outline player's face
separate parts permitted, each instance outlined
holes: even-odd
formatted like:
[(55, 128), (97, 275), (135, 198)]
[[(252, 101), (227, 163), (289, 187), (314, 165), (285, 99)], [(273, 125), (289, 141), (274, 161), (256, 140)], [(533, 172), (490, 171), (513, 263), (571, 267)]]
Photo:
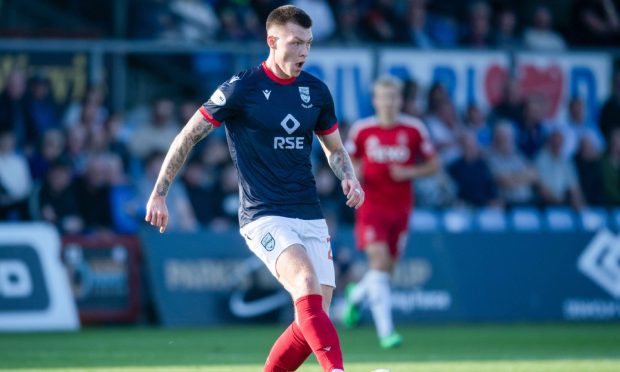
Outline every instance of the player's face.
[(378, 117), (389, 118), (393, 120), (400, 111), (402, 106), (402, 97), (398, 89), (395, 87), (387, 85), (379, 85), (374, 88), (373, 97), (373, 105)]
[(274, 54), (275, 60), (276, 75), (282, 78), (288, 78), (297, 77), (301, 72), (304, 64), (309, 53), (313, 37), (311, 29), (307, 29), (293, 23), (288, 23), (285, 25), (274, 28), (273, 38), (270, 42), (270, 46)]

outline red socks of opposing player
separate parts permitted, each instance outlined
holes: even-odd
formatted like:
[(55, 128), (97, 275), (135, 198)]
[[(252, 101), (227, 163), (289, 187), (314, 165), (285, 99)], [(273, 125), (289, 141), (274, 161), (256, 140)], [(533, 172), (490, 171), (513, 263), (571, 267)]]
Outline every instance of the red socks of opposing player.
[(278, 339), (272, 348), (264, 368), (264, 372), (278, 372), (295, 371), (305, 360), (313, 350), (319, 363), (324, 371), (343, 370), (343, 361), (341, 348), (337, 332), (331, 321), (323, 309), (322, 304), (322, 296), (317, 294), (301, 297), (295, 302), (299, 323), (299, 328), (294, 321)]
[(299, 328), (294, 321), (280, 336), (276, 341), (271, 350), (264, 368), (264, 372), (281, 372), (294, 371), (298, 369), (312, 352)]

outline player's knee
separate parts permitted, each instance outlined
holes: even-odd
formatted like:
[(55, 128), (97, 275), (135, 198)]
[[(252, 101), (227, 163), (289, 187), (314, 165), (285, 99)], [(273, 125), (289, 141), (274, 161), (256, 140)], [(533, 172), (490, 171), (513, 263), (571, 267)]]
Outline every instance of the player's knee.
[(295, 275), (294, 285), (296, 290), (300, 296), (303, 295), (321, 293), (319, 284), (318, 279), (314, 273), (310, 271), (302, 270)]
[(386, 252), (375, 252), (377, 253), (369, 256), (369, 265), (372, 270), (375, 270), (389, 272), (391, 269), (392, 264), (390, 255)]

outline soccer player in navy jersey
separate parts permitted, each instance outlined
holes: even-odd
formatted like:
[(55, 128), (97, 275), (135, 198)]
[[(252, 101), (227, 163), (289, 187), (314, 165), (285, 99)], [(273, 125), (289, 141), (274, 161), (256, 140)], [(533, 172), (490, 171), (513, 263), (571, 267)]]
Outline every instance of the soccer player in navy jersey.
[(347, 286), (345, 310), (343, 320), (346, 326), (354, 326), (360, 319), (361, 304), (368, 300), (381, 347), (388, 348), (399, 346), (402, 342), (401, 337), (394, 329), (391, 310), (390, 276), (405, 246), (408, 232), (408, 219), (413, 205), (412, 180), (433, 174), (440, 168), (434, 148), (424, 124), (416, 118), (401, 114), (403, 83), (395, 77), (387, 76), (377, 79), (373, 87), (373, 104), (375, 115), (360, 120), (354, 124), (349, 134), (348, 147), (367, 194), (367, 199), (363, 206), (356, 211), (355, 235), (358, 247), (367, 253), (370, 268), (359, 283)]
[(239, 212), (240, 232), (251, 251), (259, 257), (294, 299), (295, 319), (274, 344), (265, 363), (264, 371), (295, 371), (313, 351), (323, 370), (329, 372), (344, 371), (343, 358), (337, 332), (327, 314), (335, 284), (334, 268), (327, 226), (321, 211), (311, 167), (310, 158), (313, 135), (317, 135), (333, 171), (339, 179), (349, 207), (358, 208), (364, 202), (364, 193), (357, 179), (350, 159), (341, 141), (331, 95), (324, 83), (302, 70), (312, 43), (312, 20), (302, 9), (288, 5), (277, 8), (271, 12), (266, 22), (269, 57), (261, 65), (239, 73), (220, 85), (210, 98), (193, 116), (174, 140), (167, 154), (154, 189), (147, 204), (146, 220), (164, 232), (169, 218), (165, 202), (169, 187), (193, 146), (221, 124), (225, 125), (230, 153), (239, 174), (240, 204)]

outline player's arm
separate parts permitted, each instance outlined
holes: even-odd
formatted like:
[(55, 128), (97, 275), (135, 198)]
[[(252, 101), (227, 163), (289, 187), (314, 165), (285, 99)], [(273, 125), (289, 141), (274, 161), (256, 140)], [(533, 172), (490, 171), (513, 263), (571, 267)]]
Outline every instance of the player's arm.
[(390, 166), (390, 175), (395, 181), (399, 181), (412, 180), (416, 178), (424, 177), (432, 175), (436, 173), (440, 168), (440, 164), (438, 159), (436, 154), (419, 164), (409, 166), (395, 165)]
[(168, 220), (168, 213), (165, 201), (170, 186), (186, 159), (191, 150), (198, 142), (204, 138), (214, 129), (214, 125), (206, 119), (201, 112), (197, 111), (196, 112), (173, 141), (167, 153), (153, 190), (148, 200), (145, 220), (154, 226), (159, 227), (161, 234), (165, 231)]
[(338, 129), (328, 134), (324, 134), (318, 135), (319, 140), (327, 158), (330, 166), (336, 176), (341, 180), (341, 184), (343, 191), (347, 198), (347, 206), (351, 207), (358, 208), (363, 204), (364, 198), (364, 192), (356, 176), (352, 162), (342, 142)]

